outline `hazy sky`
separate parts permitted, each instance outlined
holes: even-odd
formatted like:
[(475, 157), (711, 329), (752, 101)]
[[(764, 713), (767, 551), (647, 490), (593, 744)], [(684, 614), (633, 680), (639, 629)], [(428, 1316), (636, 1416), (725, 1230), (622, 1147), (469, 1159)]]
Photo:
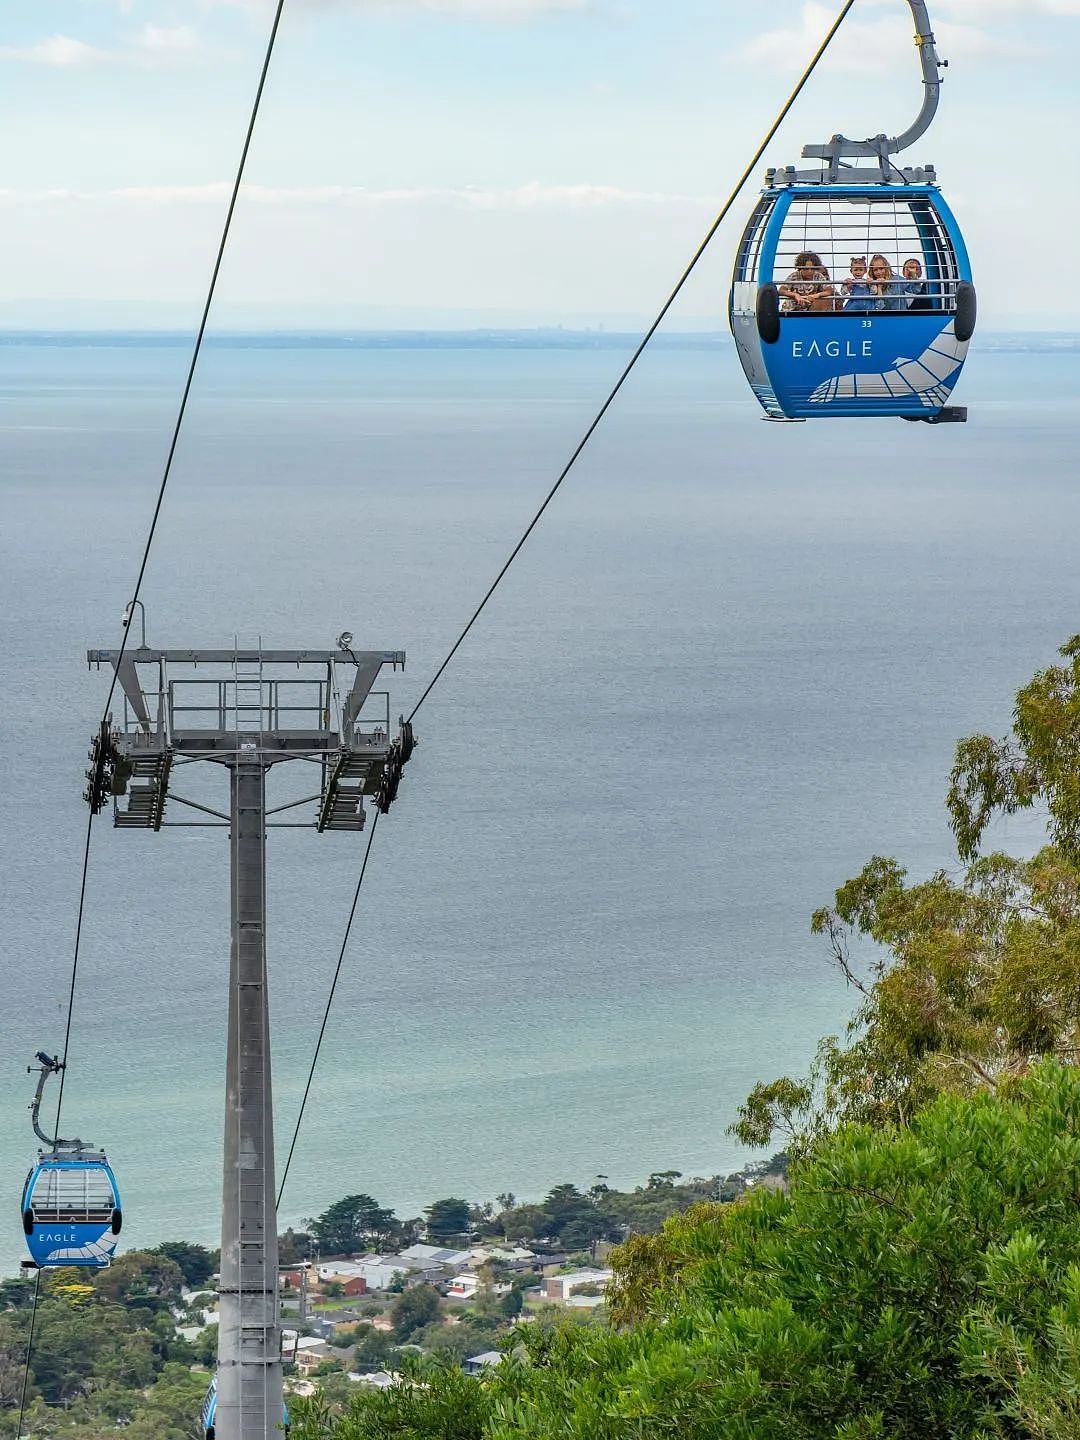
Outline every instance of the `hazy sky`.
[[(655, 310), (840, 3), (667, 0), (288, 0), (220, 292), (220, 321), (263, 324), (625, 322)], [(206, 280), (271, 14), (263, 0), (47, 0), (5, 7), (0, 32), (0, 81), (6, 108), (0, 324), (192, 323)], [(1080, 199), (1067, 177), (1080, 115), (1080, 0), (931, 0), (936, 32), (951, 65), (937, 127), (907, 158), (934, 163), (969, 236), (986, 326), (1080, 327), (1080, 289), (1052, 279), (1070, 264), (1069, 238), (1080, 230)], [(903, 0), (863, 0), (769, 155), (773, 164), (794, 161), (803, 142), (904, 128), (921, 101), (909, 10)], [(681, 321), (722, 320), (733, 249), (753, 196), (750, 188), (680, 308)]]

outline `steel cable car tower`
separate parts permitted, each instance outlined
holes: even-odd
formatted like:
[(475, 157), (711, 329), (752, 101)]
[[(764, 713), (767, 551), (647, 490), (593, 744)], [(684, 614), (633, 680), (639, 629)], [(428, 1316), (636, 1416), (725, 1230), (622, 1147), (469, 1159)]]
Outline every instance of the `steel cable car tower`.
[(941, 194), (933, 166), (902, 168), (892, 160), (927, 133), (939, 108), (942, 70), (925, 0), (910, 0), (925, 95), (917, 118), (902, 134), (855, 141), (838, 133), (826, 143), (804, 146), (802, 157), (819, 161), (819, 168), (768, 169), (765, 188), (744, 233), (736, 261), (730, 304), (731, 326), (745, 374), (770, 420), (894, 416), (933, 423), (966, 420), (966, 410), (946, 405), (963, 367), (976, 321), (976, 298), (968, 253), (960, 228)]
[[(359, 832), (365, 826), (365, 798), (384, 814), (389, 808), (414, 745), (412, 726), (403, 719), (391, 739), (389, 693), (372, 689), (383, 666), (404, 667), (404, 651), (353, 651), (351, 635), (343, 634), (336, 650), (162, 650), (88, 650), (90, 664), (113, 666), (125, 701), (122, 725), (105, 722), (93, 742), (86, 799), (96, 814), (112, 801), (115, 826), (157, 831), (172, 824), (201, 824), (229, 828), (231, 919), (220, 1289), (220, 1315), (215, 1426), (216, 1440), (277, 1440), (283, 1410), (272, 1102), (266, 952), (266, 830), (277, 827)], [(176, 793), (172, 781), (180, 767), (199, 762), (218, 764), (229, 773), (229, 812)], [(267, 809), (267, 771), (288, 761), (315, 765), (320, 783), (314, 792)], [(211, 818), (176, 822), (165, 818), (168, 801)], [(310, 809), (308, 820), (268, 821), (270, 815)]]

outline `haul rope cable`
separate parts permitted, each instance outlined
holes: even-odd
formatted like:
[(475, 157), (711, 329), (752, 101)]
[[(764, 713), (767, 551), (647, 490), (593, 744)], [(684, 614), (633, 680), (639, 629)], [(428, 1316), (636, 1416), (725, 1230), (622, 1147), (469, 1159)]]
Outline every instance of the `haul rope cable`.
[(23, 1422), (25, 1415), (30, 1367), (41, 1281), (41, 1269), (37, 1273), (31, 1314), (21, 1388), (20, 1407), (16, 1435), (16, 1440), (20, 1440)]
[(536, 513), (410, 713), (409, 720), (414, 718), (450, 663), (582, 453), (696, 268), (782, 124), (798, 99), (854, 5), (856, 0), (847, 0), (776, 118), (670, 294), (639, 344)]
[(375, 811), (337, 960), (300, 1107), (278, 1189), (276, 1208), (280, 1208), (281, 1199), (291, 1166), (317, 1063), (344, 960), (352, 926), (358, 906), (360, 892), (372, 847), (380, 812)]
[[(134, 605), (139, 598), (173, 463), (175, 456), (223, 260), (285, 1), (277, 0), (275, 13), (219, 244), (158, 492), (128, 612), (133, 620)], [(62, 1104), (72, 1017), (72, 1007), (81, 936), (81, 924), (86, 892), (90, 845), (90, 830), (89, 826), (82, 874), (69, 1006), (57, 1109), (57, 1134)], [(131, 627), (129, 622), (125, 626), (119, 649), (113, 662), (113, 673), (101, 720), (106, 723), (118, 680), (119, 664), (125, 654)]]
[[(407, 717), (411, 722), (442, 676), (569, 474), (620, 392), (629, 376), (690, 278), (775, 136), (825, 55), (857, 0), (846, 0), (842, 8), (727, 199), (688, 264), (540, 506), (466, 624)], [(279, 1206), (298, 1137), (337, 985), (366, 870), (375, 828), (374, 822), (354, 892), (346, 928), (325, 1009), (277, 1198)]]
[[(118, 679), (118, 666), (125, 654), (136, 602), (139, 598), (177, 448), (214, 298), (282, 16), (286, 0), (277, 0), (274, 14), (216, 255), (160, 483), (128, 611), (129, 621), (125, 627), (113, 668), (113, 674), (102, 716), (102, 722), (106, 724)], [(82, 868), (64, 1044), (61, 1063), (55, 1134), (60, 1134), (60, 1123), (74, 1006), (88, 878), (93, 815), (92, 810), (88, 820)], [(15, 1440), (21, 1440), (35, 1321), (40, 1291), (40, 1269), (35, 1290), (22, 1389), (22, 1398)]]

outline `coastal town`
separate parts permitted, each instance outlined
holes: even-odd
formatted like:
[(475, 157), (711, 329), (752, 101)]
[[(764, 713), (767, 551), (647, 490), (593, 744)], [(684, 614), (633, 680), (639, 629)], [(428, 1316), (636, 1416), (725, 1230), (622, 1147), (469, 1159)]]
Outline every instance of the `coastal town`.
[[(295, 1395), (313, 1395), (317, 1377), (341, 1372), (350, 1383), (382, 1388), (394, 1383), (393, 1350), (420, 1352), (424, 1346), (393, 1346), (401, 1334), (401, 1308), (394, 1301), (422, 1287), (435, 1300), (416, 1313), (438, 1315), (440, 1325), (468, 1333), (478, 1299), (494, 1317), (529, 1324), (547, 1307), (584, 1313), (601, 1309), (613, 1272), (602, 1266), (575, 1266), (563, 1251), (519, 1246), (478, 1245), (460, 1249), (418, 1242), (394, 1254), (369, 1253), (326, 1261), (303, 1261), (279, 1272), (284, 1322), (283, 1359), (291, 1372), (288, 1388)], [(184, 1288), (175, 1308), (178, 1336), (194, 1345), (218, 1322), (218, 1311), (211, 1292)], [(387, 1367), (366, 1365), (356, 1355), (358, 1335), (384, 1338)], [(501, 1361), (502, 1351), (492, 1348), (461, 1356), (462, 1370), (473, 1375)], [(521, 1295), (520, 1309), (506, 1300)], [(492, 1334), (507, 1326), (494, 1325)]]
[[(394, 1305), (395, 1297), (423, 1287), (440, 1297), (439, 1313), (442, 1327), (469, 1330), (476, 1302), (484, 1301), (496, 1316), (526, 1324), (546, 1306), (587, 1312), (601, 1308), (613, 1272), (601, 1266), (570, 1266), (565, 1252), (514, 1246), (476, 1246), (463, 1250), (418, 1242), (394, 1255), (368, 1254), (321, 1263), (307, 1262), (281, 1272), (285, 1324), (285, 1355), (296, 1367), (290, 1389), (297, 1394), (313, 1393), (311, 1375), (339, 1365), (350, 1382), (383, 1388), (394, 1381), (393, 1369), (353, 1367), (356, 1332), (367, 1324), (374, 1335), (393, 1337), (401, 1332)], [(460, 1358), (465, 1373), (475, 1373), (502, 1360), (501, 1351), (490, 1348)], [(515, 1294), (521, 1295), (521, 1309), (505, 1303)]]
[[(700, 1207), (741, 1200), (758, 1191), (787, 1188), (787, 1158), (783, 1153), (728, 1176), (685, 1177), (673, 1169), (656, 1171), (635, 1187), (620, 1191), (599, 1174), (588, 1187), (556, 1183), (542, 1199), (522, 1199), (507, 1191), (481, 1204), (455, 1197), (432, 1201), (417, 1217), (402, 1218), (367, 1193), (352, 1193), (278, 1236), (282, 1374), (287, 1411), (298, 1416), (314, 1405), (341, 1416), (366, 1399), (391, 1403), (401, 1390), (425, 1385), (431, 1369), (463, 1378), (506, 1374), (505, 1356), (557, 1329), (604, 1331), (615, 1292), (619, 1248), (635, 1236), (658, 1235), (668, 1220)], [(12, 1401), (21, 1407), (22, 1393), (3, 1388), (25, 1357), (29, 1325), (36, 1315), (34, 1361), (27, 1383), (24, 1414), (34, 1440), (94, 1440), (123, 1426), (129, 1440), (190, 1440), (193, 1418), (203, 1412), (203, 1437), (217, 1429), (208, 1417), (216, 1400), (222, 1278), (218, 1251), (178, 1238), (144, 1249), (119, 1248), (110, 1265), (91, 1275), (60, 1267), (43, 1277), (39, 1295), (27, 1274), (0, 1280), (0, 1438), (12, 1440)]]
[[(500, 1196), (498, 1205), (475, 1206), (459, 1199), (434, 1202), (420, 1219), (402, 1222), (368, 1195), (345, 1196), (299, 1233), (289, 1230), (279, 1239), (284, 1260), (279, 1270), (286, 1394), (305, 1398), (322, 1389), (344, 1399), (346, 1386), (384, 1389), (396, 1383), (409, 1358), (433, 1355), (457, 1363), (465, 1374), (479, 1374), (503, 1361), (506, 1339), (518, 1325), (596, 1322), (604, 1318), (613, 1273), (605, 1261), (612, 1248), (632, 1234), (657, 1230), (668, 1217), (705, 1201), (734, 1201), (754, 1188), (786, 1185), (785, 1156), (725, 1177), (685, 1179), (676, 1171), (655, 1172), (646, 1184), (622, 1193), (599, 1180), (587, 1191), (566, 1183), (553, 1188), (539, 1204), (518, 1204), (511, 1193)], [(179, 1337), (196, 1348), (216, 1332), (218, 1314), (212, 1276), (202, 1285), (186, 1285), (172, 1308)], [(350, 1233), (363, 1243), (350, 1247), (339, 1243)]]

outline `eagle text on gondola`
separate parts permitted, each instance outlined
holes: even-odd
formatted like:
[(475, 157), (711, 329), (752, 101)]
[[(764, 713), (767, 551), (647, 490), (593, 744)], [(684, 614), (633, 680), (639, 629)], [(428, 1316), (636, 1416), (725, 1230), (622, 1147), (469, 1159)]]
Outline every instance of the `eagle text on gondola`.
[(792, 343), (792, 358), (807, 358), (827, 356), (833, 358), (843, 355), (849, 358), (871, 358), (873, 354), (873, 340), (866, 340), (859, 342), (833, 340), (822, 345), (817, 339), (809, 343), (799, 340)]

